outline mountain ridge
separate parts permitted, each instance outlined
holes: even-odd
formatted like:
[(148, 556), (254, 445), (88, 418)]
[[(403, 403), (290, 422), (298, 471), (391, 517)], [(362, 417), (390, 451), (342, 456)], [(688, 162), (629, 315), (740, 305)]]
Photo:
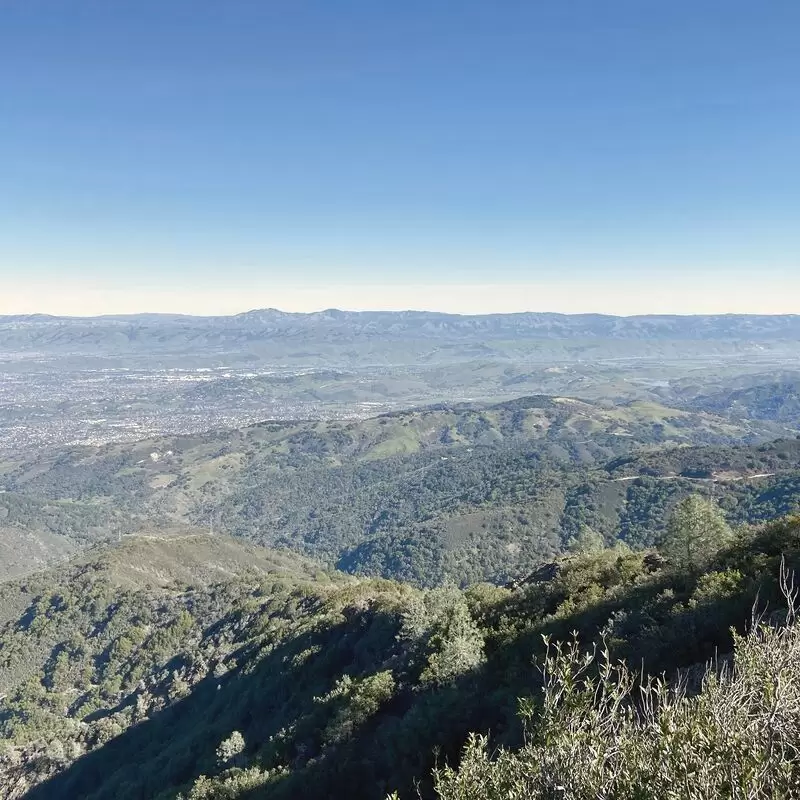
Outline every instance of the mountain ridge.
[[(130, 540), (0, 590), (0, 687), (0, 730), (7, 746), (0, 752), (0, 781), (10, 800), (63, 798), (185, 800), (290, 800), (294, 798), (380, 800), (396, 789), (400, 797), (437, 798), (430, 772), (438, 764), (456, 765), (470, 731), (492, 732), (494, 744), (513, 748), (524, 744), (519, 709), (542, 695), (538, 665), (550, 642), (577, 636), (590, 647), (599, 642), (647, 676), (684, 670), (731, 651), (734, 631), (745, 630), (756, 596), (763, 610), (780, 609), (779, 565), (796, 569), (800, 561), (800, 520), (794, 518), (741, 534), (716, 554), (701, 575), (671, 571), (656, 554), (615, 548), (561, 558), (546, 577), (516, 589), (476, 586), (462, 592), (451, 585), (425, 592), (400, 583), (317, 572), (309, 563), (261, 550), (262, 570), (247, 569), (253, 550), (227, 539), (223, 545), (242, 570), (222, 583), (196, 583), (194, 574), (164, 585), (144, 538)], [(183, 561), (182, 538), (165, 538), (165, 554), (179, 567)], [(215, 540), (200, 535), (196, 545), (205, 551)]]
[(57, 370), (72, 369), (203, 367), (238, 365), (301, 368), (314, 367), (372, 369), (449, 366), (486, 360), (505, 365), (604, 363), (616, 366), (642, 363), (643, 359), (681, 364), (681, 368), (708, 364), (710, 359), (751, 360), (780, 366), (796, 358), (800, 341), (800, 315), (647, 316), (573, 315), (528, 312), (484, 315), (458, 315), (433, 312), (353, 312), (334, 309), (304, 314), (265, 309), (230, 316), (140, 315), (74, 318), (37, 316), (0, 317), (0, 357), (5, 362), (18, 362), (16, 369), (47, 363)]
[(737, 314), (715, 315), (648, 315), (564, 314), (553, 312), (523, 312), (473, 315), (423, 311), (349, 311), (330, 309), (314, 312), (288, 312), (268, 307), (226, 316), (204, 316), (150, 313), (77, 317), (32, 314), (0, 316), (0, 344), (11, 330), (56, 328), (63, 336), (64, 330), (96, 330), (106, 327), (116, 331), (124, 325), (145, 326), (159, 324), (166, 327), (197, 328), (229, 333), (238, 329), (249, 332), (296, 334), (306, 328), (316, 332), (321, 327), (350, 329), (351, 335), (380, 332), (384, 335), (410, 335), (427, 336), (450, 332), (464, 333), (534, 335), (552, 338), (606, 337), (623, 339), (642, 336), (710, 339), (737, 336), (743, 339), (785, 337), (800, 339), (800, 315), (757, 315)]
[[(584, 522), (612, 541), (619, 536), (637, 546), (650, 544), (658, 533), (649, 505), (662, 512), (687, 492), (690, 479), (641, 486), (635, 481), (613, 482), (631, 472), (603, 473), (604, 464), (637, 451), (679, 445), (760, 444), (790, 431), (770, 422), (742, 422), (642, 401), (613, 405), (560, 396), (532, 395), (498, 403), (443, 403), (356, 420), (267, 421), (246, 427), (104, 445), (64, 447), (29, 457), (9, 457), (0, 467), (0, 479), (8, 491), (0, 496), (4, 529), (18, 537), (19, 528), (68, 536), (91, 530), (101, 540), (148, 526), (188, 523), (227, 531), (237, 536), (315, 556), (349, 572), (399, 578), (428, 586), (448, 577), (458, 583), (479, 580), (502, 581), (558, 553)], [(749, 482), (725, 493), (741, 501), (738, 517), (764, 519), (761, 507), (791, 510), (800, 455), (790, 448), (778, 467), (747, 469), (748, 460), (767, 463), (760, 453), (725, 456), (743, 465), (742, 474), (780, 472), (761, 493), (748, 492)], [(701, 450), (692, 450), (679, 471), (706, 469)], [(665, 462), (679, 458), (680, 452), (664, 454)], [(649, 461), (639, 471), (652, 471)]]

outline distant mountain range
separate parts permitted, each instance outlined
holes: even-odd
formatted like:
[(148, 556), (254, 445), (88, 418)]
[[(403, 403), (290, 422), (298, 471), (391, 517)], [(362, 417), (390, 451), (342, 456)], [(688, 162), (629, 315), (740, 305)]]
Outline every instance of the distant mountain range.
[(266, 309), (230, 316), (206, 317), (149, 314), (79, 318), (26, 315), (0, 317), (0, 352), (22, 352), (124, 355), (205, 351), (247, 353), (257, 358), (285, 358), (309, 362), (319, 358), (340, 361), (366, 357), (396, 363), (438, 358), (432, 343), (445, 351), (446, 359), (495, 355), (552, 357), (561, 359), (691, 355), (796, 350), (800, 339), (800, 315), (643, 316), (621, 317), (593, 314), (520, 313), (467, 316), (428, 312), (352, 312), (333, 309), (305, 314)]
[(26, 335), (46, 342), (55, 335), (59, 338), (82, 337), (91, 331), (95, 340), (104, 335), (118, 335), (133, 331), (148, 333), (204, 330), (228, 337), (240, 335), (293, 336), (304, 334), (336, 333), (353, 337), (375, 335), (394, 337), (435, 337), (445, 334), (535, 336), (545, 338), (668, 338), (692, 340), (719, 339), (800, 339), (800, 315), (661, 315), (619, 316), (595, 314), (523, 313), (467, 315), (420, 311), (347, 311), (332, 309), (310, 313), (292, 313), (269, 308), (228, 316), (196, 316), (165, 314), (114, 315), (91, 317), (69, 317), (34, 314), (30, 315), (0, 316), (0, 335), (4, 340)]

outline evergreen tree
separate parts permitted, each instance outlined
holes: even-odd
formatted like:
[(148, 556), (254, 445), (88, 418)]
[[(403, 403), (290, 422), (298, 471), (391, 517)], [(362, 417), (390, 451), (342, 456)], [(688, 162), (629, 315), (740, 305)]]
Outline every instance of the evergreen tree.
[(401, 638), (417, 647), (426, 663), (419, 678), (424, 685), (448, 685), (462, 674), (479, 666), (484, 660), (484, 640), (480, 629), (472, 617), (463, 594), (455, 586), (444, 586), (425, 593), (423, 597), (412, 602), (404, 616)]
[(668, 521), (666, 533), (660, 549), (669, 558), (673, 565), (692, 573), (697, 572), (708, 559), (734, 537), (726, 521), (722, 511), (716, 504), (698, 495), (694, 494), (686, 498), (675, 507)]

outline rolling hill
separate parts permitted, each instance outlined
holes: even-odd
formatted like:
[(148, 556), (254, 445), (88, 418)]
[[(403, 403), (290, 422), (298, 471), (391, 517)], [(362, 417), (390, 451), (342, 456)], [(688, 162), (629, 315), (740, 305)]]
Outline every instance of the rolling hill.
[(691, 406), (716, 414), (721, 414), (737, 419), (767, 420), (785, 424), (796, 425), (800, 424), (800, 380), (784, 381), (753, 385), (742, 388), (733, 388), (700, 395), (692, 399)]
[[(533, 396), (498, 404), (438, 405), (354, 421), (267, 422), (237, 430), (146, 440), (138, 443), (56, 449), (34, 460), (8, 459), (0, 475), (7, 491), (0, 496), (6, 528), (43, 536), (62, 535), (71, 548), (151, 527), (170, 527), (177, 522), (202, 526), (309, 555), (352, 573), (384, 575), (430, 586), (448, 578), (462, 584), (477, 580), (506, 581), (561, 551), (584, 523), (596, 528), (610, 541), (620, 537), (639, 547), (652, 544), (659, 534), (658, 515), (692, 486), (691, 481), (657, 482), (653, 489), (602, 469), (608, 461), (640, 451), (701, 444), (715, 446), (744, 441), (760, 442), (773, 433), (773, 424), (731, 419), (639, 401), (614, 406), (562, 397)], [(778, 507), (793, 508), (795, 453), (782, 463)], [(752, 507), (770, 505), (755, 495), (737, 506), (736, 518), (749, 519)]]

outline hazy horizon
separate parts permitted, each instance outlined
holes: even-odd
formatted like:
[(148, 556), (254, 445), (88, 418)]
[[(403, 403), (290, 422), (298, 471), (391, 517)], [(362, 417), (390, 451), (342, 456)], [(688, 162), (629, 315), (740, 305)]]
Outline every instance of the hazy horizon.
[(78, 317), (147, 314), (173, 314), (195, 316), (229, 316), (255, 310), (274, 309), (288, 313), (310, 313), (333, 309), (358, 312), (381, 311), (417, 311), (467, 315), (524, 313), (601, 314), (614, 316), (747, 314), (760, 315), (797, 314), (790, 291), (783, 293), (791, 299), (781, 303), (767, 296), (759, 299), (757, 291), (739, 294), (693, 293), (688, 304), (682, 289), (660, 290), (658, 301), (642, 304), (643, 291), (634, 291), (622, 298), (614, 289), (599, 287), (582, 297), (570, 289), (527, 285), (497, 286), (416, 286), (340, 288), (336, 291), (300, 288), (242, 294), (235, 291), (176, 295), (172, 293), (118, 291), (114, 292), (91, 291), (65, 299), (63, 290), (50, 296), (40, 291), (25, 302), (17, 303), (6, 295), (0, 298), (0, 315), (44, 314), (53, 316)]
[(800, 311), (800, 51), (796, 44), (800, 4), (781, 0), (764, 9), (747, 1), (653, 4), (625, 0), (527, 3), (463, 1), (457, 4), (277, 3), (141, 0), (134, 4), (45, 1), (0, 7), (0, 86), (2, 90), (0, 205), (0, 313), (84, 314), (146, 312), (225, 314), (268, 305), (299, 311), (329, 307), (394, 309), (408, 307), (464, 313), (540, 310), (573, 313), (776, 313)]

